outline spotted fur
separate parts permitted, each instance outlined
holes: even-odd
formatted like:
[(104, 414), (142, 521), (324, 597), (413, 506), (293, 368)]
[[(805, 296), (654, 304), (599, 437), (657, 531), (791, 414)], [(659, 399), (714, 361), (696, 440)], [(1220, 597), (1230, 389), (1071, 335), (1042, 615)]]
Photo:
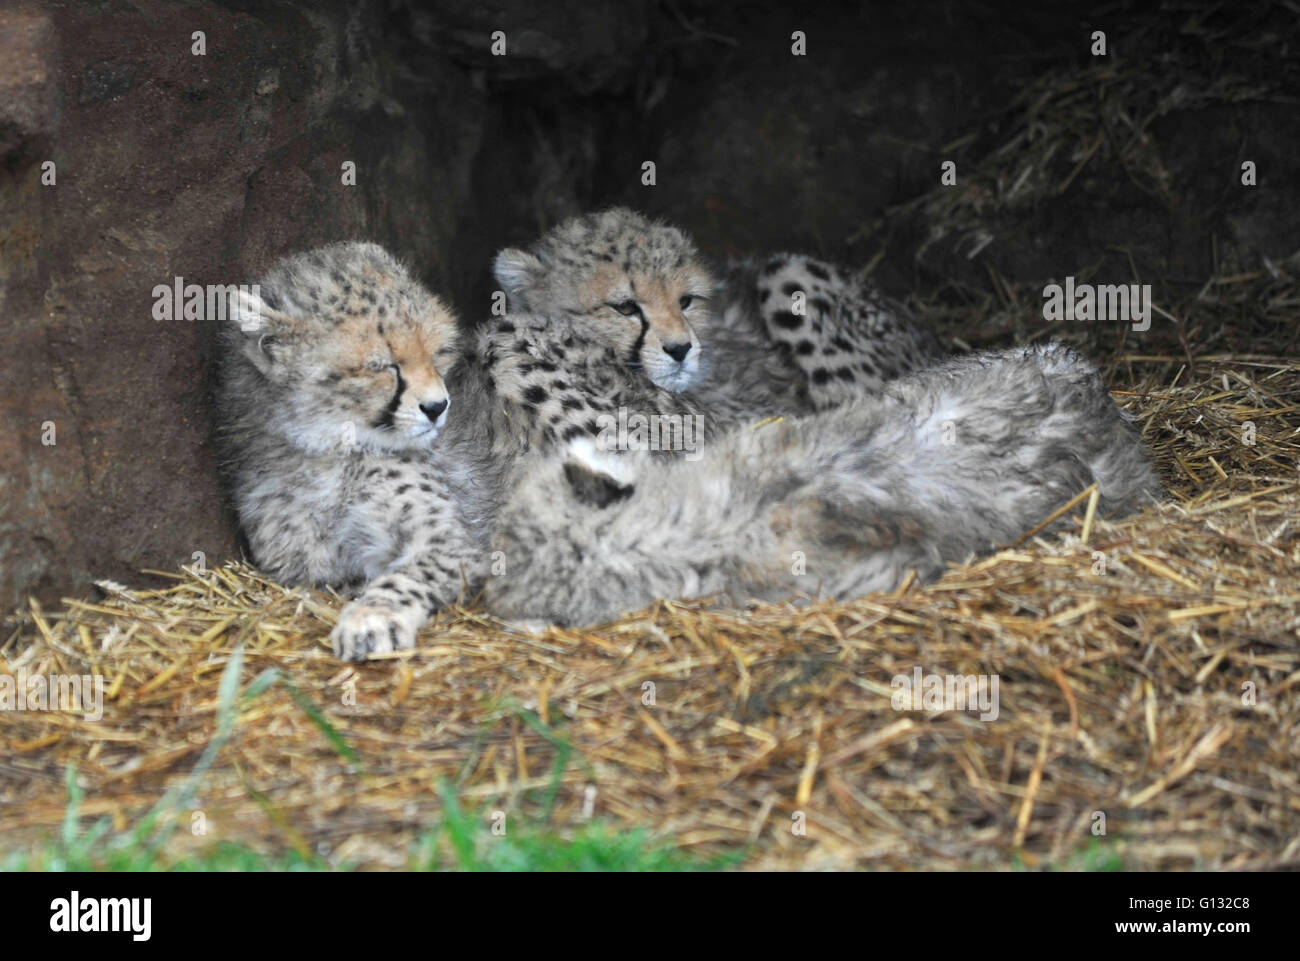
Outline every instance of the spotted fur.
[(791, 366), (763, 347), (758, 319), (729, 310), (719, 317), (713, 309), (719, 290), (687, 234), (621, 207), (566, 220), (528, 249), (505, 249), (495, 258), (495, 275), (508, 296), (509, 311), (485, 324), (476, 347), (494, 393), (499, 435), (517, 446), (533, 448), (598, 434), (600, 414), (615, 416), (620, 409), (641, 415), (702, 416), (705, 433), (784, 410), (794, 386)]
[(566, 220), (527, 249), (504, 249), (495, 260), (495, 275), (508, 296), (509, 311), (485, 325), (477, 346), (490, 375), (501, 436), (513, 438), (515, 446), (536, 447), (597, 435), (600, 414), (630, 413), (701, 416), (706, 438), (733, 426), (771, 417), (825, 409), (877, 392), (887, 380), (937, 361), (943, 354), (933, 333), (865, 282), (834, 266), (800, 254), (778, 254), (764, 261), (732, 261), (717, 281), (685, 232), (621, 207)]
[(216, 411), (223, 470), (254, 563), (281, 582), (362, 590), (342, 612), (331, 637), (336, 655), (349, 661), (413, 646), (416, 632), (434, 611), (458, 598), (463, 583), (476, 584), (485, 575), (486, 538), (498, 492), (498, 470), (486, 459), (485, 426), (475, 412), (484, 406), (470, 373), (457, 364), (457, 323), (448, 308), (413, 279), (401, 264), (375, 244), (345, 242), (287, 258), (275, 265), (260, 283), (260, 296), (238, 295), (222, 332)]
[(934, 332), (911, 315), (902, 305), (885, 297), (872, 284), (832, 264), (799, 254), (782, 253), (770, 257), (754, 278), (754, 292), (765, 335), (802, 374), (801, 384), (809, 409), (822, 410), (879, 392), (888, 381), (938, 362), (943, 354)]

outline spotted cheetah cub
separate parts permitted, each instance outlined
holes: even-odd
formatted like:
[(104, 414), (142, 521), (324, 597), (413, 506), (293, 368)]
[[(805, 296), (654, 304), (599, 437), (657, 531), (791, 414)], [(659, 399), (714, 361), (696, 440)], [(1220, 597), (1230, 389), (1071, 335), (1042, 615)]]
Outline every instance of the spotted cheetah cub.
[(713, 281), (688, 237), (676, 228), (652, 222), (630, 210), (617, 208), (566, 220), (545, 235), (530, 250), (506, 249), (496, 255), (493, 272), (516, 310), (550, 317), (580, 318), (606, 334), (603, 345), (627, 367), (643, 369), (650, 382), (665, 390), (679, 393), (697, 382), (701, 373), (701, 338), (691, 321), (702, 316), (713, 293)]
[(793, 390), (790, 366), (763, 346), (756, 318), (720, 317), (712, 310), (718, 287), (690, 238), (680, 230), (621, 207), (576, 217), (559, 224), (528, 249), (504, 249), (495, 258), (494, 274), (508, 298), (508, 314), (486, 323), (477, 347), (489, 378), (502, 435), (515, 437), (528, 448), (600, 433), (600, 416), (616, 416), (621, 409), (639, 415), (701, 416), (708, 432), (728, 423), (756, 419), (782, 410)]
[(509, 298), (510, 313), (484, 327), (478, 347), (492, 380), (503, 436), (517, 435), (527, 447), (601, 434), (600, 421), (626, 410), (635, 414), (699, 418), (707, 436), (733, 425), (828, 408), (878, 390), (886, 380), (936, 361), (943, 355), (933, 334), (896, 303), (886, 300), (867, 283), (832, 265), (799, 254), (778, 254), (764, 261), (736, 260), (716, 279), (685, 232), (621, 207), (563, 221), (528, 249), (503, 249), (495, 260), (495, 276)]
[(730, 432), (713, 443), (698, 462), (604, 453), (584, 438), (528, 464), (502, 509), (494, 543), (514, 573), (489, 578), (483, 594), (490, 611), (504, 618), (574, 625), (605, 621), (659, 599), (718, 595), (730, 602), (820, 594), (840, 599), (896, 588), (910, 569), (929, 580), (948, 565), (1013, 540), (1095, 481), (1099, 486), (1101, 511), (1120, 515), (1150, 503), (1159, 490), (1138, 431), (1110, 397), (1091, 364), (1062, 344), (963, 356), (893, 381), (867, 402)]
[(458, 383), (456, 322), (447, 307), (415, 281), (395, 259), (373, 243), (340, 243), (277, 262), (260, 284), (260, 297), (241, 292), (231, 303), (231, 319), (221, 330), (217, 397), (218, 435), (223, 471), (254, 563), (281, 582), (362, 590), (343, 610), (331, 636), (335, 654), (348, 661), (414, 646), (417, 631), (435, 610), (457, 599), (464, 579), (472, 584), (483, 576), (484, 542), (494, 502), (494, 471), (483, 456), (483, 430), (452, 403), (447, 377)]

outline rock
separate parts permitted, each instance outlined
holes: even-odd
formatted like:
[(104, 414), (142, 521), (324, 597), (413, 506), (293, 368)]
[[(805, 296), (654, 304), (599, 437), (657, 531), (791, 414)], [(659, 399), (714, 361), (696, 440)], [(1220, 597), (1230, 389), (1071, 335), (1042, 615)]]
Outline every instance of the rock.
[(5, 54), (0, 59), (0, 158), (10, 155), (25, 142), (50, 130), (54, 122), (54, 35), (49, 17), (35, 8), (0, 9), (0, 50)]
[(429, 7), (413, 4), (406, 8), (411, 39), (425, 48), (424, 63), (429, 58), (449, 58), (488, 77), (496, 85), (558, 78), (572, 91), (582, 94), (622, 89), (638, 74), (653, 51), (651, 31), (652, 4), (646, 0), (625, 0), (619, 3), (592, 3), (588, 0), (552, 0), (544, 4), (517, 2), (484, 3), (479, 0), (452, 0)]

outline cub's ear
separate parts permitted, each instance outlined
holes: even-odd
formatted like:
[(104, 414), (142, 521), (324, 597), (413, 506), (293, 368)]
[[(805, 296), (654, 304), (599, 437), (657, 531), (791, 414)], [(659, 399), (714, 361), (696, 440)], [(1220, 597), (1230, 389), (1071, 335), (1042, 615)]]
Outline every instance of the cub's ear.
[(544, 265), (537, 256), (529, 252), (515, 248), (507, 248), (499, 252), (494, 259), (493, 269), (494, 277), (511, 300), (518, 306), (526, 309), (528, 305), (528, 294), (539, 282), (544, 273)]
[(270, 306), (255, 284), (252, 288), (237, 288), (229, 294), (227, 302), (227, 322), (243, 333), (242, 348), (244, 355), (267, 376), (275, 380), (282, 369), (283, 351), (297, 336), (303, 325), (302, 320)]

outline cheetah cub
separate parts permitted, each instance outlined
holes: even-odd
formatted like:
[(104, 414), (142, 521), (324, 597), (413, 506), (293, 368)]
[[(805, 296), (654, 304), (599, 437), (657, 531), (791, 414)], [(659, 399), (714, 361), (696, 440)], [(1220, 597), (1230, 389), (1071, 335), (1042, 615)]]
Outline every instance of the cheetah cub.
[(757, 320), (713, 311), (718, 285), (689, 237), (677, 228), (650, 220), (624, 207), (579, 216), (559, 224), (528, 249), (504, 249), (495, 257), (494, 275), (509, 299), (507, 315), (489, 321), (479, 336), (478, 351), (488, 375), (503, 436), (516, 436), (528, 448), (599, 434), (601, 415), (616, 417), (621, 409), (639, 415), (698, 416), (706, 433), (727, 423), (758, 419), (784, 410), (796, 371), (763, 346)]
[(1013, 540), (1095, 481), (1103, 513), (1124, 514), (1149, 503), (1159, 491), (1140, 434), (1111, 398), (1090, 363), (1061, 344), (964, 356), (891, 382), (871, 401), (761, 426), (740, 428), (716, 440), (698, 462), (606, 454), (583, 438), (536, 462), (521, 461), (521, 475), (501, 513), (494, 545), (507, 558), (528, 558), (523, 573), (490, 578), (483, 593), (490, 611), (503, 618), (574, 625), (608, 620), (659, 599), (719, 595), (732, 602), (820, 594), (840, 599), (897, 588), (910, 568), (923, 579), (936, 578), (947, 565)]
[(349, 661), (414, 646), (416, 633), (435, 610), (457, 599), (463, 580), (473, 584), (484, 576), (485, 538), (495, 500), (494, 469), (484, 458), (483, 428), (451, 401), (448, 376), (458, 383), (456, 322), (450, 311), (381, 247), (367, 243), (341, 243), (283, 259), (260, 282), (260, 297), (241, 292), (232, 300), (231, 320), (221, 329), (217, 399), (219, 449), (227, 485), (255, 564), (282, 582), (362, 590), (342, 611), (330, 638), (336, 655)]
[(765, 418), (825, 409), (878, 390), (886, 380), (937, 361), (942, 354), (932, 333), (904, 310), (846, 271), (800, 254), (777, 254), (764, 261), (735, 261), (717, 281), (685, 232), (622, 207), (565, 220), (528, 249), (503, 249), (495, 260), (495, 276), (508, 296), (510, 312), (483, 329), (478, 347), (491, 377), (503, 434), (520, 436), (527, 447), (598, 435), (601, 416), (614, 417), (620, 410), (647, 415), (697, 418), (707, 434)]
[(578, 317), (605, 334), (603, 346), (624, 366), (641, 369), (655, 386), (676, 393), (696, 384), (702, 372), (700, 335), (691, 321), (703, 319), (714, 285), (689, 238), (678, 229), (653, 222), (623, 207), (566, 220), (542, 237), (530, 250), (506, 249), (497, 254), (493, 270), (515, 309), (553, 319)]

